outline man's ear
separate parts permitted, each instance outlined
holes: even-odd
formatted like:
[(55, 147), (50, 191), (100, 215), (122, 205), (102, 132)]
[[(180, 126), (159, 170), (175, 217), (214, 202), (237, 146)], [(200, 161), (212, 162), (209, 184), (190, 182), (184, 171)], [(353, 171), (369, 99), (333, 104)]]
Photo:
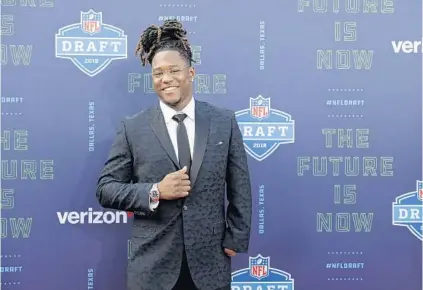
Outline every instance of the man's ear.
[(190, 67), (189, 69), (189, 73), (191, 81), (193, 81), (195, 77), (195, 71), (194, 67)]

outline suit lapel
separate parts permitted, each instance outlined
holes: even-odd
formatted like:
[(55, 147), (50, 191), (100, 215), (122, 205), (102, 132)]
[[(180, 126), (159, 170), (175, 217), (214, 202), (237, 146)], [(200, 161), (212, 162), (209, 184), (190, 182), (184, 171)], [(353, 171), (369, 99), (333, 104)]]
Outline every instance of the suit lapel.
[(159, 106), (157, 106), (157, 107), (153, 112), (153, 117), (151, 121), (151, 126), (154, 132), (161, 144), (164, 149), (176, 166), (177, 168), (181, 168), (178, 161), (172, 144), (170, 139), (163, 115)]
[(191, 168), (190, 178), (192, 186), (193, 187), (199, 172), (203, 159), (205, 152), (206, 147), (209, 133), (210, 119), (209, 115), (204, 111), (202, 107), (202, 103), (196, 101), (195, 112), (195, 137), (193, 158)]

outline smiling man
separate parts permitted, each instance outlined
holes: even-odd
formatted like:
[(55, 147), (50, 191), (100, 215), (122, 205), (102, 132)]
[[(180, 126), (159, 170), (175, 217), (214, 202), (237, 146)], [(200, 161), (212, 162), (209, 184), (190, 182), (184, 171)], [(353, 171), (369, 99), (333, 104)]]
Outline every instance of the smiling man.
[[(191, 64), (192, 54), (185, 31), (179, 22), (171, 20), (159, 27), (152, 25), (143, 32), (136, 51), (144, 65), (151, 64), (154, 89), (159, 99), (158, 105), (123, 121), (121, 125), (98, 182), (97, 198), (103, 207), (134, 212), (134, 219), (132, 227), (132, 247), (127, 272), (127, 290), (134, 290), (207, 290), (230, 289), (231, 273), (231, 257), (248, 251), (251, 222), (252, 202), (249, 172), (242, 137), (233, 112), (194, 99), (193, 94), (194, 69)], [(225, 209), (225, 199), (229, 201)]]

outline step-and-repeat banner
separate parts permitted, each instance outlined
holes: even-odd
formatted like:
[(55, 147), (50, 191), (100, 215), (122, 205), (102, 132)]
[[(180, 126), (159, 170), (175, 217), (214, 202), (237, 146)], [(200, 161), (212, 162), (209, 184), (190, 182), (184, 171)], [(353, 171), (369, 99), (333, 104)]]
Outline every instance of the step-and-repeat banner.
[(2, 0), (1, 33), (2, 104), (1, 231), (1, 289), (34, 290), (125, 289), (126, 262), (131, 248), (129, 236), (132, 219), (130, 214), (101, 208), (95, 199), (96, 182), (121, 119), (155, 104), (158, 100), (153, 91), (149, 67), (142, 67), (134, 52), (141, 33), (148, 25), (173, 18), (180, 20), (189, 32), (197, 73), (194, 84), (195, 98), (234, 110), (243, 134), (251, 171), (254, 204), (252, 234), (249, 252), (233, 259), (232, 290), (309, 290), (316, 289), (339, 290), (422, 290), (422, 136), (422, 1), (376, 0), (196, 1), (104, 1)]

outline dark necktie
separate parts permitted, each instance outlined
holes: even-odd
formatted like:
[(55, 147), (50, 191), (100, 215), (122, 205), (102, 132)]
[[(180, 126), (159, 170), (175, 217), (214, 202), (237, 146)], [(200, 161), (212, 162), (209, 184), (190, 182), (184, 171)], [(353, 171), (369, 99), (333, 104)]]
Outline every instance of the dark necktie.
[(179, 163), (181, 167), (187, 166), (187, 174), (189, 175), (191, 164), (191, 158), (190, 149), (187, 132), (186, 128), (183, 122), (184, 120), (187, 116), (186, 114), (178, 114), (173, 116), (173, 118), (177, 123), (178, 121), (177, 131), (177, 135), (178, 155)]

